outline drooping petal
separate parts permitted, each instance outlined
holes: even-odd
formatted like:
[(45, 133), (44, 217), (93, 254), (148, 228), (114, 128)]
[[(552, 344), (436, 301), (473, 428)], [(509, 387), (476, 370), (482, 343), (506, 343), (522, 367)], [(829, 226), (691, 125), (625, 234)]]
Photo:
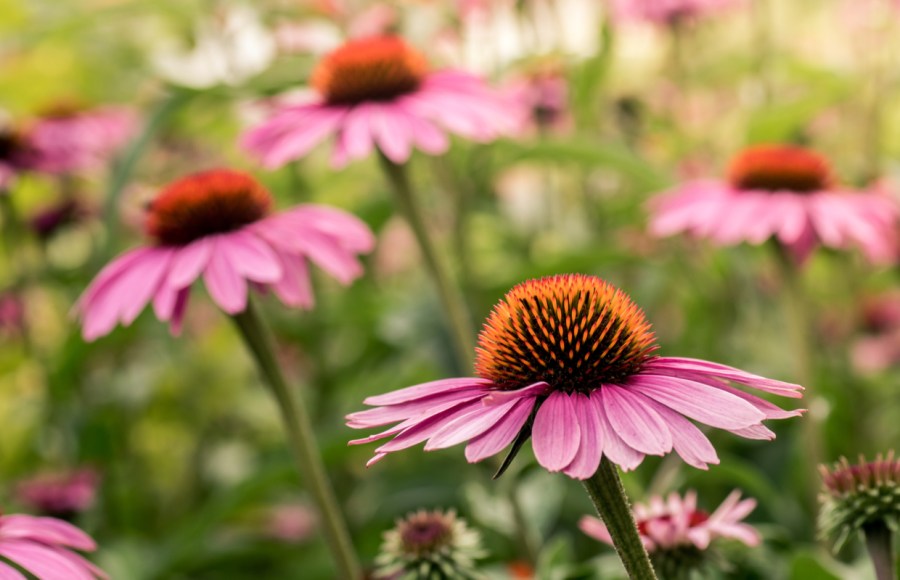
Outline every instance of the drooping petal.
[(628, 389), (613, 385), (606, 385), (602, 386), (604, 407), (608, 421), (618, 434), (629, 446), (638, 451), (647, 454), (662, 455), (672, 450), (673, 443), (671, 434), (666, 424), (650, 405), (646, 404), (642, 398)]
[(178, 249), (173, 258), (166, 282), (167, 286), (174, 289), (181, 289), (189, 286), (199, 277), (205, 268), (211, 255), (214, 241), (206, 237), (202, 237)]
[(478, 378), (453, 378), (434, 381), (408, 387), (387, 393), (366, 398), (363, 402), (368, 405), (375, 406), (393, 405), (411, 401), (446, 391), (482, 387), (490, 384), (489, 380)]
[(12, 567), (4, 562), (0, 561), (0, 580), (27, 580), (27, 578), (17, 570)]
[(719, 459), (715, 449), (707, 438), (695, 425), (678, 413), (661, 404), (656, 403), (651, 400), (651, 404), (655, 405), (654, 409), (667, 424), (672, 435), (674, 449), (686, 463), (696, 468), (706, 470), (709, 464), (719, 464)]
[(555, 390), (540, 406), (535, 417), (532, 433), (532, 446), (538, 463), (549, 471), (554, 472), (562, 470), (574, 459), (580, 445), (581, 433), (571, 396)]
[(2, 532), (0, 536), (4, 540), (8, 538), (29, 539), (48, 544), (57, 544), (81, 550), (92, 551), (96, 549), (96, 544), (92, 538), (80, 529), (69, 523), (55, 518), (33, 516), (21, 514), (11, 514), (2, 517)]
[(408, 448), (424, 441), (436, 433), (447, 424), (456, 418), (467, 413), (477, 405), (481, 405), (480, 399), (474, 399), (461, 402), (448, 404), (448, 407), (435, 414), (430, 414), (402, 432), (389, 442), (376, 449), (376, 453), (389, 453)]
[(466, 447), (465, 454), (468, 462), (473, 463), (480, 461), (499, 452), (511, 443), (521, 430), (533, 410), (535, 397), (527, 397), (518, 400), (508, 413), (495, 424), (492, 428), (470, 441)]
[(50, 580), (95, 580), (90, 572), (58, 554), (54, 548), (26, 540), (9, 539), (0, 542), (0, 555), (19, 565), (39, 578)]
[(276, 255), (268, 245), (247, 231), (236, 231), (219, 236), (217, 240), (217, 250), (225, 253), (236, 273), (249, 280), (261, 283), (273, 283), (278, 281), (283, 274), (281, 265)]
[(597, 470), (602, 456), (603, 443), (600, 422), (587, 395), (577, 393), (572, 396), (581, 436), (580, 444), (577, 452), (571, 463), (563, 470), (565, 474), (577, 479), (586, 479), (592, 477)]
[(246, 280), (240, 276), (231, 263), (227, 251), (222, 251), (219, 247), (220, 240), (218, 235), (214, 241), (215, 245), (210, 259), (204, 272), (204, 281), (211, 297), (227, 314), (235, 314), (241, 312), (246, 308), (248, 291)]
[(519, 401), (513, 400), (501, 405), (475, 407), (472, 411), (449, 422), (433, 435), (429, 439), (424, 448), (427, 451), (449, 447), (472, 439), (493, 428), (499, 420), (506, 416)]
[(604, 395), (602, 388), (592, 392), (589, 399), (594, 408), (594, 412), (599, 420), (599, 425), (601, 429), (603, 446), (603, 453), (614, 463), (626, 471), (634, 469), (642, 462), (644, 455), (624, 442), (609, 422), (606, 416), (603, 400)]

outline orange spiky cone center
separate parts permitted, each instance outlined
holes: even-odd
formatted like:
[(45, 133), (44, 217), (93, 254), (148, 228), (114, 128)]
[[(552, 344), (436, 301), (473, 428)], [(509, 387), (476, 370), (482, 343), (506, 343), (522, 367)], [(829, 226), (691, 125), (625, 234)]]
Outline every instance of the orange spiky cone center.
[(193, 174), (176, 181), (164, 189), (149, 205), (146, 224), (147, 233), (162, 245), (184, 245), (205, 236), (237, 230), (266, 216), (271, 206), (271, 196), (259, 183), (248, 174), (228, 169), (215, 169)]
[(324, 57), (314, 71), (312, 77), (312, 85), (331, 104), (355, 104), (368, 101), (380, 101), (389, 100), (413, 91), (418, 88), (428, 69), (427, 61), (423, 56), (401, 39), (393, 36), (380, 36), (350, 41)]
[(656, 347), (654, 334), (642, 310), (623, 292), (598, 277), (586, 275), (560, 275), (524, 282), (511, 289), (490, 314), (479, 336), (476, 351), (475, 371), (480, 377), (490, 380), (503, 389), (519, 388), (544, 380), (557, 390), (586, 393), (599, 388), (605, 383), (620, 383), (639, 371)]
[(733, 159), (728, 170), (728, 179), (732, 186), (740, 190), (784, 191), (804, 194), (828, 189), (834, 184), (828, 161), (817, 153), (800, 147), (785, 145), (761, 145), (746, 149)]

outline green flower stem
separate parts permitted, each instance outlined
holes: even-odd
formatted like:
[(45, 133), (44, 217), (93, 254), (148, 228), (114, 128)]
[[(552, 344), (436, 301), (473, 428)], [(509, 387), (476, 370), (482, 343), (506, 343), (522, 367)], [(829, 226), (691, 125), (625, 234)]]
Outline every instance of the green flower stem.
[(361, 572), (350, 537), (331, 484), (328, 480), (308, 414), (301, 398), (288, 386), (274, 353), (274, 341), (264, 321), (250, 300), (246, 310), (233, 316), (235, 322), (246, 345), (252, 354), (260, 371), (269, 385), (277, 401), (287, 433), (289, 444), (297, 467), (318, 506), (324, 531), (329, 547), (336, 562), (340, 579), (355, 580), (361, 578)]
[(392, 187), (399, 205), (413, 231), (429, 273), (437, 289), (442, 305), (451, 327), (451, 334), (458, 359), (465, 362), (463, 369), (471, 364), (474, 347), (472, 340), (474, 333), (465, 301), (455, 285), (451, 281), (447, 268), (441, 261), (429, 234), (421, 209), (412, 190), (405, 167), (389, 160), (384, 154), (379, 152), (379, 157), (383, 169)]
[(596, 473), (589, 479), (582, 481), (588, 494), (611, 535), (615, 548), (631, 580), (655, 580), (656, 578), (649, 556), (641, 541), (631, 508), (615, 466), (604, 456)]
[(877, 580), (893, 580), (896, 578), (894, 557), (892, 547), (892, 533), (883, 520), (879, 522), (867, 525), (863, 527), (867, 548), (875, 569)]

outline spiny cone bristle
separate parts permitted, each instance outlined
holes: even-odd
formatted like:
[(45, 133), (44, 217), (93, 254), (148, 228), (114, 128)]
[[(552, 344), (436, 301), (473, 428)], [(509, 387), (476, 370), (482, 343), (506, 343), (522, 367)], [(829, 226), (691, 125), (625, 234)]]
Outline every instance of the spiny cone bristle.
[(423, 56), (401, 39), (393, 36), (382, 36), (355, 40), (348, 42), (323, 58), (312, 74), (312, 85), (332, 104), (353, 104), (368, 101), (388, 100), (410, 92), (418, 88), (428, 69), (427, 62)]
[(556, 389), (568, 392), (590, 392), (605, 383), (621, 382), (638, 371), (656, 348), (654, 334), (642, 310), (623, 292), (598, 277), (578, 274), (548, 277), (524, 282), (511, 289), (490, 314), (479, 336), (476, 351), (475, 371), (480, 377), (490, 380), (503, 389), (519, 388), (543, 380)]
[(817, 153), (800, 147), (785, 145), (760, 145), (743, 150), (733, 159), (728, 170), (728, 178), (733, 187), (740, 190), (786, 191), (797, 193), (807, 193), (829, 189), (833, 180), (827, 160)]
[(232, 231), (263, 218), (268, 212), (271, 205), (271, 196), (254, 178), (245, 173), (228, 169), (214, 169), (187, 176), (170, 184), (153, 200), (148, 209), (146, 226), (148, 234), (164, 245), (183, 245), (205, 236)]

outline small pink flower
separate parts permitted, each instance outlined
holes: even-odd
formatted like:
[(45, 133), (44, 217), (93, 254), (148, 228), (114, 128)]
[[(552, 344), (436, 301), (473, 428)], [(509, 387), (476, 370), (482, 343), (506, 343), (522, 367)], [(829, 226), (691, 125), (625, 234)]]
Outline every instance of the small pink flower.
[(99, 482), (99, 474), (89, 467), (76, 470), (65, 472), (47, 473), (19, 482), (16, 492), (17, 500), (31, 509), (45, 515), (67, 519), (90, 508), (94, 503)]
[(619, 21), (642, 21), (657, 24), (669, 24), (678, 21), (694, 19), (742, 4), (744, 0), (612, 0), (612, 16)]
[(315, 531), (317, 524), (316, 512), (308, 506), (300, 503), (274, 505), (267, 514), (265, 524), (265, 532), (272, 538), (285, 542), (300, 543), (310, 538)]
[(131, 111), (118, 107), (104, 107), (89, 109), (64, 104), (47, 111), (29, 128), (30, 141), (37, 154), (36, 170), (53, 174), (87, 171), (100, 167), (130, 139), (135, 132), (135, 120)]
[(799, 147), (776, 145), (763, 145), (746, 149), (732, 161), (727, 180), (700, 180), (687, 182), (653, 202), (650, 229), (655, 236), (666, 236), (682, 232), (709, 239), (718, 245), (733, 245), (743, 242), (759, 244), (773, 238), (783, 245), (801, 265), (819, 244), (840, 250), (856, 244), (872, 262), (889, 261), (896, 256), (896, 229), (900, 215), (897, 205), (891, 197), (880, 191), (855, 192), (836, 186), (826, 160), (816, 153)]
[(569, 118), (568, 87), (564, 76), (560, 71), (550, 68), (528, 73), (510, 82), (507, 91), (511, 99), (519, 102), (521, 109), (527, 113), (523, 118), (527, 124), (532, 124), (539, 128), (560, 129), (565, 127)]
[(495, 307), (479, 335), (475, 366), (477, 377), (444, 379), (368, 398), (363, 402), (376, 408), (347, 415), (348, 425), (358, 429), (394, 424), (388, 430), (349, 443), (358, 444), (392, 438), (377, 448), (369, 466), (389, 454), (426, 441), (426, 451), (468, 442), (465, 455), (473, 463), (499, 452), (515, 440), (510, 458), (530, 436), (537, 462), (551, 472), (560, 471), (578, 480), (593, 476), (603, 456), (628, 471), (638, 466), (646, 455), (664, 455), (674, 450), (689, 464), (702, 470), (719, 461), (711, 442), (689, 419), (751, 439), (772, 439), (776, 435), (762, 424), (764, 420), (798, 416), (802, 411), (787, 411), (733, 386), (738, 385), (797, 399), (803, 387), (758, 376), (723, 365), (695, 359), (655, 356), (655, 336), (642, 311), (622, 292), (596, 276), (563, 275), (528, 281), (513, 288)]
[(414, 147), (430, 154), (441, 154), (449, 148), (448, 131), (478, 141), (489, 141), (515, 128), (518, 117), (514, 103), (490, 90), (479, 78), (458, 70), (430, 71), (424, 57), (398, 37), (381, 36), (349, 41), (323, 59), (313, 73), (312, 84), (315, 90), (310, 97), (296, 104), (278, 107), (270, 118), (244, 135), (242, 144), (268, 168), (276, 168), (305, 155), (320, 142), (332, 136), (336, 139), (331, 162), (339, 168), (349, 161), (366, 157), (376, 147), (395, 163), (403, 163), (409, 158)]
[(170, 322), (172, 333), (179, 333), (191, 286), (201, 275), (213, 301), (230, 315), (246, 309), (249, 288), (270, 289), (288, 306), (311, 308), (313, 301), (307, 261), (311, 261), (345, 285), (363, 274), (356, 255), (373, 250), (374, 238), (369, 228), (354, 216), (328, 206), (307, 204), (270, 216), (271, 195), (248, 174), (228, 169), (216, 169), (190, 175), (169, 185), (149, 206), (146, 228), (154, 243), (127, 252), (105, 267), (86, 290), (77, 303), (76, 310), (82, 319), (84, 339), (92, 340), (109, 333), (117, 323), (129, 326), (150, 301), (158, 320)]
[[(712, 514), (697, 508), (697, 493), (689, 490), (683, 498), (673, 491), (666, 500), (659, 496), (653, 496), (648, 504), (636, 503), (633, 509), (641, 540), (650, 554), (692, 546), (701, 551), (707, 550), (716, 538), (729, 538), (738, 540), (751, 547), (760, 544), (760, 536), (754, 528), (741, 521), (757, 506), (754, 499), (740, 500), (740, 491), (734, 490)], [(605, 524), (598, 517), (584, 516), (579, 523), (580, 529), (586, 534), (600, 541), (612, 545), (612, 540)]]
[(78, 198), (70, 197), (41, 209), (31, 216), (29, 220), (29, 227), (40, 240), (46, 241), (52, 238), (63, 229), (86, 220), (94, 214), (93, 209), (87, 206), (85, 202)]
[[(66, 522), (53, 518), (24, 515), (0, 515), (0, 556), (21, 567), (40, 580), (89, 580), (109, 578), (104, 572), (73, 550), (92, 551), (96, 550), (96, 545), (92, 538), (79, 529)], [(7, 580), (25, 580), (25, 576), (7, 563), (0, 561), (0, 578)]]

